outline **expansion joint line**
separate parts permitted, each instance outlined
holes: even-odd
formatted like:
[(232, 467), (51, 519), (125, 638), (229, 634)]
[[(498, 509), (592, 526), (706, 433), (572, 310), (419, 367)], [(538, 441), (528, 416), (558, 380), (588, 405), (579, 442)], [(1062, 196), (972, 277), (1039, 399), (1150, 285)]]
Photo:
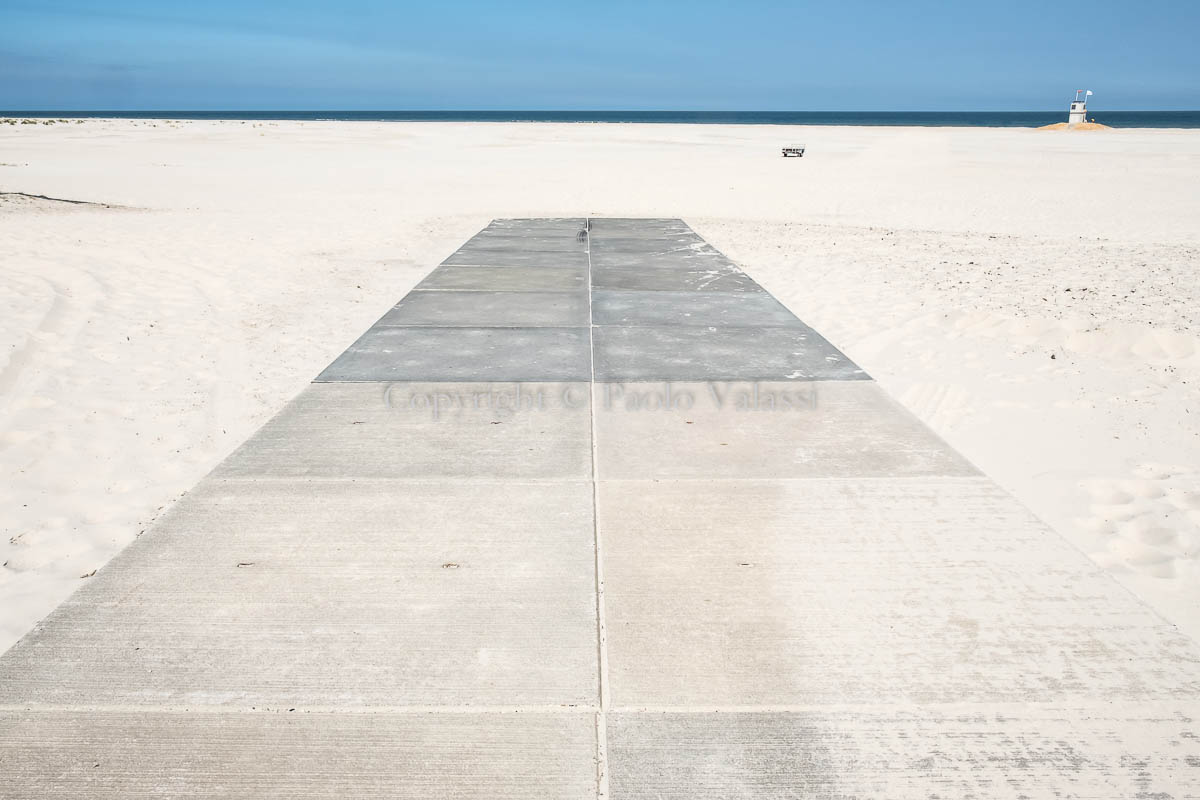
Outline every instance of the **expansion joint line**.
[(609, 771), (607, 741), (607, 713), (610, 702), (610, 694), (604, 590), (603, 552), (599, 521), (599, 508), (596, 403), (595, 391), (596, 381), (592, 290), (591, 221), (589, 216), (585, 221), (585, 240), (588, 259), (587, 278), (590, 381), (589, 386), (590, 431), (592, 466), (593, 539), (594, 545), (597, 630), (599, 710), (596, 715), (597, 795), (600, 800), (607, 800), (609, 793)]

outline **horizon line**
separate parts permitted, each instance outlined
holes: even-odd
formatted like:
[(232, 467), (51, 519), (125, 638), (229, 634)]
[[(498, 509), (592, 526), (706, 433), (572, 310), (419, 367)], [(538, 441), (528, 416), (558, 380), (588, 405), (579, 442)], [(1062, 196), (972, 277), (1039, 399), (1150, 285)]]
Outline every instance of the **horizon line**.
[[(993, 109), (805, 109), (658, 109), (622, 108), (617, 109), (595, 108), (319, 108), (270, 108), (264, 107), (220, 108), (26, 108), (20, 109), (0, 108), (0, 114), (39, 113), (99, 113), (103, 112), (124, 113), (256, 113), (420, 113), (424, 114), (447, 113), (535, 113), (660, 114), (664, 113), (731, 114), (993, 114), (1058, 113), (1063, 110), (1059, 108)], [(1098, 109), (1096, 113), (1198, 113), (1200, 108), (1188, 109), (1137, 108), (1115, 109)]]

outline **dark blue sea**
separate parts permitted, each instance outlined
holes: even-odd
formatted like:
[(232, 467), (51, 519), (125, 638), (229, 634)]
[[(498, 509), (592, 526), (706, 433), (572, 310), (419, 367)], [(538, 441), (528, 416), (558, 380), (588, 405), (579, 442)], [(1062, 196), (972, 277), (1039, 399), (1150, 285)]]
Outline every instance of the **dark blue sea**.
[[(171, 110), (124, 111), (108, 110), (0, 111), (0, 116), (55, 118), (96, 118), (230, 120), (284, 120), (497, 122), (642, 123), (899, 126), (1034, 127), (1066, 121), (1066, 107), (1053, 111), (1000, 112), (865, 112), (699, 111), (539, 111), (519, 110), (497, 111), (205, 111)], [(1097, 111), (1089, 111), (1089, 117), (1102, 124), (1122, 128), (1200, 128), (1200, 110), (1180, 111)]]

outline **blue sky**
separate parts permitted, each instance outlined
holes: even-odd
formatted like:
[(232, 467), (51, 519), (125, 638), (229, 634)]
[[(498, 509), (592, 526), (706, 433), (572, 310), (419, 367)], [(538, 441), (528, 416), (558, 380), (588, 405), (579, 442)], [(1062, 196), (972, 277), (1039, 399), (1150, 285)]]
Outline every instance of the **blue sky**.
[(910, 1), (734, 2), (565, 2), (439, 2), (216, 0), (183, 3), (172, 0), (0, 0), (0, 109), (431, 109), (1014, 110), (1061, 109), (1077, 87), (1094, 88), (1093, 107), (1108, 109), (1200, 109), (1200, 2), (1193, 0)]

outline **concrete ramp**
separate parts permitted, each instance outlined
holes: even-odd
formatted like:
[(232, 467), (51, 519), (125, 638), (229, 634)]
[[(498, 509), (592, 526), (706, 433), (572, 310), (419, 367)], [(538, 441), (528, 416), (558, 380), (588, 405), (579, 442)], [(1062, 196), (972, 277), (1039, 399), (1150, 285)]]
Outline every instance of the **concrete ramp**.
[(0, 659), (0, 797), (496, 798), (737, 798), (1200, 797), (1200, 649), (1109, 578), (911, 416), (846, 357), (678, 219), (529, 219), (495, 221), (452, 255), (154, 526)]

